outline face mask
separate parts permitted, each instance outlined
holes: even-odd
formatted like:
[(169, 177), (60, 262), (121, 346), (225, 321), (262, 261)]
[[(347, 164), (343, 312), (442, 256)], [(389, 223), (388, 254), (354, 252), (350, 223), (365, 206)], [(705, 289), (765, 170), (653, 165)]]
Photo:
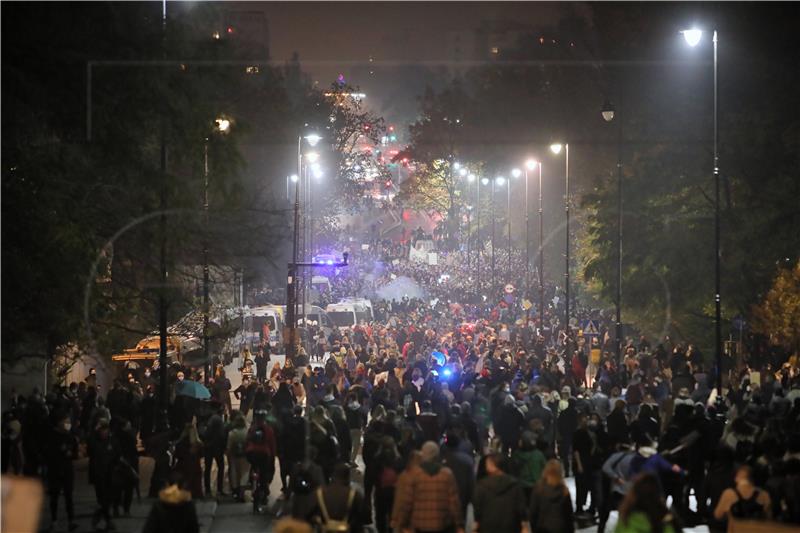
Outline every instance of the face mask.
[(179, 376), (178, 378), (179, 379), (177, 380), (182, 382), (184, 379), (184, 377), (183, 376)]
[(148, 377), (150, 377), (151, 373), (148, 371), (149, 372), (145, 372), (145, 376)]
[(594, 421), (588, 423), (588, 428), (593, 430), (597, 429), (599, 425), (598, 422)]
[(64, 430), (68, 432), (70, 431), (72, 427), (71, 423), (64, 423), (63, 426)]

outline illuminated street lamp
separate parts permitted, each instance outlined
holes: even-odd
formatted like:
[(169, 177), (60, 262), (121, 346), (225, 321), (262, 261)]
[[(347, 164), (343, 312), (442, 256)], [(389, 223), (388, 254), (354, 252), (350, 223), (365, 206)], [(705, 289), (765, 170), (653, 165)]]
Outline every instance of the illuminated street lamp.
[[(622, 117), (620, 116), (618, 120), (617, 173), (617, 245), (617, 266), (616, 309), (616, 357), (619, 365), (622, 363), (622, 352), (623, 338), (621, 315), (622, 267), (622, 248), (623, 226), (622, 203), (623, 199), (622, 190)], [(607, 100), (601, 108), (601, 115), (604, 120), (609, 123), (615, 119), (615, 106)]]
[[(210, 318), (210, 292), (209, 241), (209, 163), (208, 158), (210, 138), (206, 136), (204, 144), (203, 174), (204, 178), (203, 199), (203, 216), (204, 224), (203, 247), (203, 343), (204, 365), (204, 383), (208, 385), (211, 373), (210, 364), (210, 352), (208, 331)], [(230, 119), (219, 117), (214, 120), (213, 133), (224, 135), (230, 132), (232, 123)]]
[[(721, 275), (720, 252), (720, 185), (718, 139), (718, 35), (715, 29), (712, 34), (713, 54), (713, 172), (715, 192), (714, 203), (715, 271), (715, 358), (717, 369), (717, 400), (722, 403), (722, 353), (721, 330)], [(681, 31), (687, 44), (691, 47), (695, 47), (700, 44), (703, 33), (701, 29), (693, 28)]]
[[(702, 36), (702, 30), (696, 29), (689, 29), (681, 31), (686, 41), (689, 46), (694, 47), (698, 45), (701, 40)], [(716, 38), (716, 30), (714, 33)], [(713, 41), (716, 42), (716, 39)]]
[(558, 156), (564, 147), (565, 153), (565, 203), (566, 225), (565, 252), (565, 329), (568, 336), (570, 332), (569, 326), (570, 308), (570, 235), (569, 231), (570, 225), (570, 200), (569, 177), (569, 144), (553, 143), (550, 147), (552, 152)]
[(305, 139), (311, 147), (315, 147), (322, 138), (320, 135), (316, 134), (310, 134), (305, 136)]

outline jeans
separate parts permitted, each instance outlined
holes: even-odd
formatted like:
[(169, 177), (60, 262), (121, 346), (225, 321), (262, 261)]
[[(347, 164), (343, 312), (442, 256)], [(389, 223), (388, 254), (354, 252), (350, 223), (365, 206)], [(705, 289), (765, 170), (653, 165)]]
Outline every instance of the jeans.
[(350, 462), (354, 464), (357, 458), (361, 445), (362, 429), (350, 429), (350, 434), (352, 446), (351, 445)]

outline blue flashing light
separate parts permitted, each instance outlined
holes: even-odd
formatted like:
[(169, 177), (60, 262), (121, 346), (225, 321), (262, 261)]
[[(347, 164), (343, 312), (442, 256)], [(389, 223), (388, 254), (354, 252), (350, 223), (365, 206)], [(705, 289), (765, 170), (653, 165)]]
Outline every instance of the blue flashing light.
[(446, 377), (450, 377), (452, 374), (452, 370), (448, 368), (445, 368), (443, 371), (443, 376)]
[(326, 263), (328, 265), (333, 265), (333, 260), (327, 260)]

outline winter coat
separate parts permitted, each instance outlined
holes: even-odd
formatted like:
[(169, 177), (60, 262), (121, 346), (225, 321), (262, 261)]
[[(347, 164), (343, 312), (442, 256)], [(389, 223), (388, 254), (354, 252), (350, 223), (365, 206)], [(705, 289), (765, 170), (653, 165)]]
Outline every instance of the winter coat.
[(77, 438), (72, 434), (61, 429), (56, 429), (51, 434), (45, 445), (45, 456), (47, 467), (47, 481), (51, 490), (61, 487), (64, 484), (71, 485), (74, 478), (73, 459), (77, 457), (77, 449), (78, 445)]
[(513, 473), (524, 487), (528, 488), (533, 487), (540, 478), (546, 461), (544, 454), (538, 449), (535, 448), (530, 450), (523, 450), (519, 449), (512, 452), (511, 460)]
[(565, 486), (553, 486), (540, 483), (532, 491), (529, 509), (531, 529), (536, 533), (574, 533), (575, 530), (571, 497)]
[(401, 476), (396, 489), (395, 509), (393, 515), (397, 520), (399, 527), (427, 531), (437, 531), (452, 527), (463, 527), (464, 521), (458, 495), (458, 489), (452, 471), (438, 463), (424, 463)]
[(200, 528), (195, 506), (188, 491), (179, 489), (175, 484), (159, 491), (159, 498), (153, 505), (141, 533), (198, 533)]
[(462, 507), (466, 511), (467, 506), (471, 500), (475, 484), (475, 479), (474, 462), (471, 456), (466, 453), (445, 447), (442, 451), (442, 464), (451, 469), (456, 480), (459, 492), (459, 497)]
[(475, 520), (479, 527), (478, 531), (489, 533), (517, 533), (521, 530), (522, 522), (527, 520), (525, 496), (520, 483), (514, 477), (504, 474), (488, 476), (478, 482), (472, 499)]

